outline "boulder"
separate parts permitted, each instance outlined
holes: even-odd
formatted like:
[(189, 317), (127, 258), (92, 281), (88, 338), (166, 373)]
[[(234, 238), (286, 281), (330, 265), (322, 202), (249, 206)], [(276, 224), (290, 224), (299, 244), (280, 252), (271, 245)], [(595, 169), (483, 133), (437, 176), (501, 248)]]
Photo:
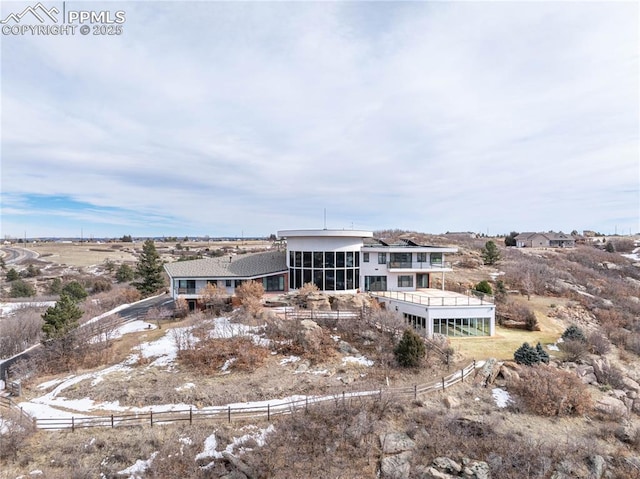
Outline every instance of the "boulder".
[(634, 442), (638, 434), (636, 428), (629, 424), (627, 425), (621, 426), (616, 429), (614, 433), (617, 439), (621, 441), (629, 444)]
[(606, 460), (602, 456), (598, 455), (589, 456), (588, 461), (589, 466), (593, 479), (602, 479), (607, 465)]
[(455, 479), (455, 476), (439, 471), (435, 468), (431, 466), (432, 467), (426, 467), (422, 466), (417, 468), (415, 472), (417, 477), (421, 479)]
[(627, 408), (625, 404), (620, 400), (614, 397), (606, 396), (596, 401), (594, 406), (596, 410), (605, 414), (614, 415), (612, 416), (622, 417), (627, 415)]
[(433, 466), (439, 470), (444, 472), (449, 473), (459, 474), (462, 470), (462, 466), (455, 461), (447, 457), (437, 457), (432, 461)]
[(636, 393), (640, 392), (640, 384), (634, 380), (630, 378), (625, 376), (624, 378), (623, 376), (623, 381), (624, 385), (627, 390), (632, 391)]
[(463, 465), (463, 477), (471, 479), (491, 479), (490, 468), (486, 462), (473, 460), (464, 457), (462, 461)]
[(460, 401), (459, 399), (452, 396), (448, 396), (443, 399), (443, 401), (444, 405), (449, 409), (454, 409), (459, 407), (460, 405)]
[(382, 449), (384, 454), (395, 454), (407, 451), (412, 451), (416, 446), (414, 441), (405, 433), (384, 433), (379, 436)]
[(412, 456), (412, 452), (408, 451), (386, 457), (381, 460), (380, 467), (380, 477), (384, 479), (404, 479), (408, 477), (411, 469), (410, 461)]

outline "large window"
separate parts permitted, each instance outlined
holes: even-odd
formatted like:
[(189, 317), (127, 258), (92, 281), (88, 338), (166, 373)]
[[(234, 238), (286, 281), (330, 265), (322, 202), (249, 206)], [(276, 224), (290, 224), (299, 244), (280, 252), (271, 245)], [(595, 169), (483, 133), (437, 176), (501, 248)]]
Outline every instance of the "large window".
[(181, 294), (196, 294), (196, 281), (194, 280), (178, 280), (178, 293)]
[(359, 251), (346, 251), (305, 252), (289, 251), (290, 260), (289, 269), (289, 289), (298, 289), (307, 283), (313, 283), (320, 289), (326, 291), (340, 291), (351, 290), (359, 288)]
[(431, 253), (431, 263), (433, 264), (437, 264), (441, 265), (443, 260), (442, 253)]
[(380, 252), (382, 253), (378, 253), (378, 264), (386, 264), (387, 260), (387, 255), (388, 254)]
[(390, 253), (390, 267), (403, 268), (412, 268), (412, 253)]
[(364, 252), (363, 255), (363, 262), (368, 263), (369, 261), (369, 254), (368, 252)]
[(440, 319), (434, 319), (434, 328), (433, 332), (436, 334), (441, 334), (447, 336), (489, 336), (491, 320), (490, 318), (445, 318)]
[(413, 276), (411, 275), (401, 275), (397, 277), (398, 283), (398, 287), (413, 287)]
[(267, 277), (262, 279), (264, 289), (269, 292), (274, 291), (284, 291), (284, 275), (279, 275), (277, 276), (273, 276)]
[(426, 263), (427, 261), (427, 253), (423, 253), (417, 253), (417, 262), (420, 263)]

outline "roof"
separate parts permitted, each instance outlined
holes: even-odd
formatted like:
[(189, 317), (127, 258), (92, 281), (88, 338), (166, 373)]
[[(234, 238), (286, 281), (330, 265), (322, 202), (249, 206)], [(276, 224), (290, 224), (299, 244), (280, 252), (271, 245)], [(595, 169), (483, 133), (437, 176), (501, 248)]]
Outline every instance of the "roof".
[(169, 276), (173, 278), (250, 278), (285, 272), (287, 271), (286, 256), (284, 251), (269, 252), (232, 256), (183, 261), (165, 264), (164, 268)]
[(377, 247), (400, 248), (408, 248), (423, 249), (427, 248), (444, 252), (457, 252), (457, 248), (454, 247), (444, 246), (424, 245), (416, 243), (410, 239), (402, 238), (393, 243), (384, 241), (377, 238), (365, 238), (362, 245), (366, 248)]
[(529, 239), (534, 236), (539, 235), (544, 237), (549, 240), (572, 240), (576, 239), (573, 236), (565, 234), (562, 232), (557, 233), (552, 231), (550, 232), (539, 233), (533, 232), (527, 232), (521, 233), (514, 238), (517, 240), (525, 240)]
[(371, 231), (357, 230), (315, 229), (311, 229), (307, 230), (282, 230), (277, 232), (278, 238), (310, 237), (342, 237), (365, 238), (370, 238), (374, 235)]

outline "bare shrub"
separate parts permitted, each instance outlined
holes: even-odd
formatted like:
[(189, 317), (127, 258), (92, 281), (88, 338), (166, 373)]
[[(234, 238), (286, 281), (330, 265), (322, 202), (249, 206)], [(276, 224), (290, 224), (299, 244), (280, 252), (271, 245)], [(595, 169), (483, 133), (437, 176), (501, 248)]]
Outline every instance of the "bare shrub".
[(268, 355), (268, 349), (255, 344), (250, 337), (242, 336), (228, 338), (209, 338), (195, 342), (183, 341), (182, 347), (186, 348), (178, 351), (178, 359), (185, 365), (205, 374), (218, 373), (225, 364), (227, 369), (247, 372), (251, 372), (260, 366)]
[(298, 321), (271, 320), (267, 322), (265, 329), (265, 336), (271, 340), (274, 348), (279, 354), (288, 355), (294, 355), (303, 357), (313, 363), (325, 361), (332, 356), (336, 354), (336, 343), (324, 329), (320, 327), (311, 329), (307, 329)]
[(615, 251), (621, 253), (631, 253), (635, 249), (635, 245), (633, 239), (628, 239), (622, 238), (624, 239), (618, 239), (610, 241), (613, 245)]
[(496, 317), (500, 325), (507, 327), (523, 329), (531, 331), (536, 331), (540, 330), (540, 326), (533, 310), (526, 305), (516, 301), (510, 300), (496, 304)]
[(188, 315), (189, 311), (189, 307), (188, 303), (186, 299), (182, 297), (178, 297), (175, 301), (175, 309), (174, 313), (177, 318), (184, 318)]
[(589, 351), (587, 343), (585, 341), (575, 340), (568, 340), (558, 344), (559, 348), (564, 354), (564, 360), (572, 362), (577, 362), (583, 360), (587, 356)]
[(523, 406), (529, 412), (544, 416), (558, 416), (581, 415), (590, 411), (592, 407), (591, 399), (586, 386), (575, 374), (541, 364), (536, 366), (522, 368), (519, 374), (519, 379), (514, 380), (509, 387), (510, 391), (517, 396), (517, 403)]
[(18, 459), (18, 454), (24, 450), (30, 437), (35, 431), (33, 425), (16, 411), (10, 410), (3, 410), (0, 416), (0, 424), (2, 431), (0, 434), (0, 462), (9, 461), (14, 461)]
[(39, 341), (41, 336), (43, 321), (41, 315), (43, 310), (32, 308), (22, 308), (15, 312), (13, 316), (7, 317), (0, 321), (0, 358), (4, 358), (12, 356), (20, 352)]
[(247, 281), (242, 283), (239, 287), (235, 289), (235, 294), (241, 303), (241, 304), (245, 304), (246, 301), (253, 300), (261, 300), (264, 294), (264, 288), (261, 282), (254, 281)]
[(229, 296), (225, 290), (207, 282), (207, 285), (201, 289), (200, 288), (199, 294), (206, 310), (212, 314), (218, 315), (222, 313), (226, 308)]
[(588, 347), (590, 352), (602, 356), (610, 352), (611, 348), (611, 344), (609, 341), (602, 333), (596, 331), (591, 333), (587, 337), (587, 341)]

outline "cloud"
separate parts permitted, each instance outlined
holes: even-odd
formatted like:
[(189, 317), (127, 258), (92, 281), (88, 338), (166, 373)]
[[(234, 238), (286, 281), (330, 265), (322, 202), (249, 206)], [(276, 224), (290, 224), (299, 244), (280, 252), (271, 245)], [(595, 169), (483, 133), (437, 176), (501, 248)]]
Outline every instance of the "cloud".
[(60, 220), (60, 231), (77, 230), (81, 222), (95, 225), (96, 235), (121, 235), (117, 229), (128, 226), (133, 234), (267, 234), (281, 228), (322, 226), (322, 209), (328, 209), (331, 227), (402, 227), (425, 231), (466, 230), (505, 232), (515, 229), (596, 229), (611, 231), (617, 223), (638, 231), (638, 42), (637, 5), (585, 3), (293, 3), (123, 3), (128, 17), (122, 37), (4, 37), (2, 47), (2, 178), (3, 210), (2, 234), (20, 234), (27, 226), (37, 232), (35, 211), (7, 209), (4, 197), (21, 198), (36, 194), (73, 199), (77, 213)]

